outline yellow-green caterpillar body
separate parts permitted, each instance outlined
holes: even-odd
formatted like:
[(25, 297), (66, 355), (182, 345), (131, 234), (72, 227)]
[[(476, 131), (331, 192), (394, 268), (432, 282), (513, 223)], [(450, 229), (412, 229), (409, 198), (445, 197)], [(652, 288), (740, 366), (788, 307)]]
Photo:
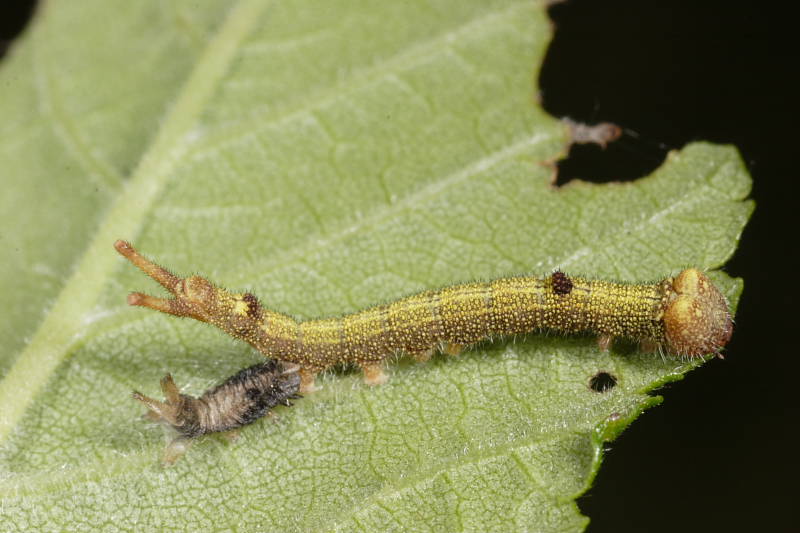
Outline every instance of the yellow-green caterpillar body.
[(339, 317), (302, 321), (266, 308), (251, 293), (230, 293), (200, 276), (181, 278), (142, 256), (128, 242), (116, 241), (117, 251), (158, 282), (175, 297), (166, 299), (135, 293), (129, 295), (128, 302), (174, 315), (191, 317), (217, 326), (232, 336), (246, 341), (267, 357), (300, 365), (301, 393), (313, 390), (316, 373), (338, 364), (357, 364), (363, 369), (367, 383), (378, 384), (386, 381), (381, 365), (386, 358), (401, 352), (426, 361), (437, 347), (456, 354), (462, 347), (490, 337), (513, 335), (542, 330), (565, 334), (590, 333), (597, 335), (601, 347), (606, 348), (614, 338), (626, 338), (638, 341), (650, 349), (660, 349), (670, 354), (693, 357), (718, 352), (729, 342), (733, 328), (727, 301), (706, 275), (698, 269), (688, 268), (676, 276), (651, 284), (630, 284), (580, 278), (556, 272), (546, 277), (513, 277), (484, 282), (466, 283), (429, 291)]

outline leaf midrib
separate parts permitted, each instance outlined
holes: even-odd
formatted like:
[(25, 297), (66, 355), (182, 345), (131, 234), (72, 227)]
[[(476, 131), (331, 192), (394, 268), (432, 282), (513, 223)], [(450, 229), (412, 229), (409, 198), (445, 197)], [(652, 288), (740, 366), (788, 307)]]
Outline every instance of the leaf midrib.
[(152, 205), (167, 182), (175, 165), (186, 149), (185, 137), (202, 114), (235, 57), (242, 42), (255, 26), (268, 3), (258, 0), (239, 0), (200, 56), (151, 145), (144, 153), (136, 170), (100, 224), (92, 240), (52, 306), (45, 314), (30, 342), (20, 354), (0, 385), (0, 405), (4, 406), (0, 421), (0, 443), (7, 439), (29, 406), (67, 354), (75, 339), (82, 336), (85, 316), (95, 305), (103, 288), (120, 261), (110, 247), (116, 238), (133, 238), (138, 234)]

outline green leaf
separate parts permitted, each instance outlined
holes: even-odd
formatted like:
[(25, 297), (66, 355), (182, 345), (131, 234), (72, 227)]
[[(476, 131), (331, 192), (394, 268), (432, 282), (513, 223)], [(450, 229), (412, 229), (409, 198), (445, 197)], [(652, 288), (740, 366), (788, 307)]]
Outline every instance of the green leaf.
[[(0, 207), (5, 257), (0, 266), (0, 300), (6, 313), (0, 325), (0, 494), (4, 529), (13, 530), (417, 530), (580, 530), (586, 523), (573, 501), (591, 485), (604, 445), (658, 398), (647, 393), (702, 363), (661, 358), (622, 347), (601, 354), (591, 339), (536, 336), (487, 342), (456, 358), (438, 357), (424, 366), (401, 360), (391, 367), (388, 385), (367, 389), (355, 372), (326, 373), (322, 390), (246, 429), (234, 445), (213, 437), (202, 439), (171, 469), (157, 466), (165, 440), (160, 429), (138, 418), (143, 408), (129, 397), (132, 388), (158, 396), (158, 379), (167, 372), (194, 394), (260, 358), (253, 350), (206, 325), (124, 305), (129, 290), (161, 290), (116, 255), (111, 245), (117, 237), (132, 240), (143, 253), (184, 275), (197, 271), (228, 287), (252, 290), (271, 307), (304, 318), (344, 313), (420, 290), (462, 281), (561, 268), (571, 273), (636, 281), (660, 279), (690, 264), (714, 270), (731, 256), (750, 211), (748, 177), (735, 149), (696, 143), (672, 154), (657, 172), (632, 184), (552, 186), (552, 162), (565, 154), (569, 131), (535, 104), (535, 81), (551, 32), (542, 1), (332, 2), (179, 2), (47, 2), (0, 71), (0, 165), (4, 186)], [(601, 394), (588, 383), (599, 371), (613, 374), (618, 385)], [(735, 302), (742, 283), (715, 271), (711, 275)]]

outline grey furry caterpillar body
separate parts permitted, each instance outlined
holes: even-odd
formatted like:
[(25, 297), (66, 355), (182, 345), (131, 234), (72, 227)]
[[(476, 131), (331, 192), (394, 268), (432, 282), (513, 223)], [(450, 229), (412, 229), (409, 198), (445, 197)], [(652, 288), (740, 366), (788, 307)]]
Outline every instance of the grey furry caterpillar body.
[(134, 391), (132, 396), (146, 405), (149, 409), (148, 417), (157, 421), (162, 421), (174, 428), (179, 435), (166, 447), (163, 460), (164, 464), (171, 464), (183, 454), (193, 439), (205, 434), (215, 432), (228, 432), (229, 437), (234, 438), (238, 429), (259, 419), (277, 405), (291, 406), (290, 400), (299, 397), (298, 393), (300, 382), (297, 365), (286, 365), (275, 360), (268, 360), (242, 370), (197, 398), (180, 393), (171, 375), (167, 374), (160, 382), (165, 398), (164, 403)]
[(490, 337), (520, 334), (542, 330), (564, 334), (595, 333), (601, 348), (606, 350), (614, 338), (625, 338), (640, 342), (643, 347), (660, 350), (673, 355), (693, 357), (720, 352), (732, 336), (733, 326), (726, 299), (705, 274), (691, 267), (674, 276), (652, 284), (630, 284), (571, 277), (559, 271), (545, 277), (514, 277), (457, 285), (425, 292), (344, 316), (303, 321), (263, 307), (252, 293), (231, 293), (200, 276), (181, 278), (139, 254), (128, 242), (116, 241), (116, 250), (170, 292), (174, 298), (158, 298), (135, 292), (128, 295), (128, 303), (213, 324), (230, 335), (248, 342), (265, 356), (299, 365), (300, 392), (314, 391), (315, 376), (321, 371), (338, 364), (356, 364), (363, 369), (366, 383), (374, 385), (387, 381), (382, 362), (394, 354), (404, 353), (424, 362), (438, 348), (455, 355), (464, 347)]

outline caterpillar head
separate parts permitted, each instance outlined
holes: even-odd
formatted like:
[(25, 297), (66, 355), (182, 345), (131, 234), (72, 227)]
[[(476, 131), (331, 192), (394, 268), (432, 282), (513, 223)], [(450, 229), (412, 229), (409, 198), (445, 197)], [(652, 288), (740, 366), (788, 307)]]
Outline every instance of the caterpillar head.
[(131, 293), (128, 297), (128, 304), (146, 307), (174, 315), (191, 317), (204, 322), (211, 323), (235, 335), (248, 331), (252, 328), (251, 322), (260, 320), (261, 307), (256, 297), (250, 293), (234, 294), (215, 286), (202, 276), (179, 277), (141, 255), (127, 242), (120, 240), (114, 244), (117, 251), (170, 292), (174, 298), (159, 298), (137, 292)]
[(166, 466), (172, 464), (183, 455), (191, 444), (193, 438), (203, 433), (198, 414), (198, 400), (190, 396), (181, 394), (171, 375), (167, 374), (160, 382), (161, 388), (166, 398), (163, 402), (134, 391), (132, 397), (147, 406), (148, 411), (145, 417), (151, 420), (164, 423), (172, 427), (178, 434), (165, 448), (162, 459), (162, 465)]
[(719, 352), (730, 340), (733, 330), (733, 324), (727, 301), (720, 291), (704, 273), (694, 268), (690, 268), (683, 271), (673, 279), (668, 281), (668, 302), (663, 316), (667, 346), (672, 353), (693, 357)]
[(197, 399), (187, 395), (181, 394), (171, 375), (167, 374), (160, 382), (161, 388), (165, 398), (163, 402), (134, 391), (132, 397), (146, 405), (149, 409), (147, 417), (154, 421), (164, 422), (172, 427), (181, 435), (185, 437), (194, 437), (201, 433), (198, 419), (196, 403)]

